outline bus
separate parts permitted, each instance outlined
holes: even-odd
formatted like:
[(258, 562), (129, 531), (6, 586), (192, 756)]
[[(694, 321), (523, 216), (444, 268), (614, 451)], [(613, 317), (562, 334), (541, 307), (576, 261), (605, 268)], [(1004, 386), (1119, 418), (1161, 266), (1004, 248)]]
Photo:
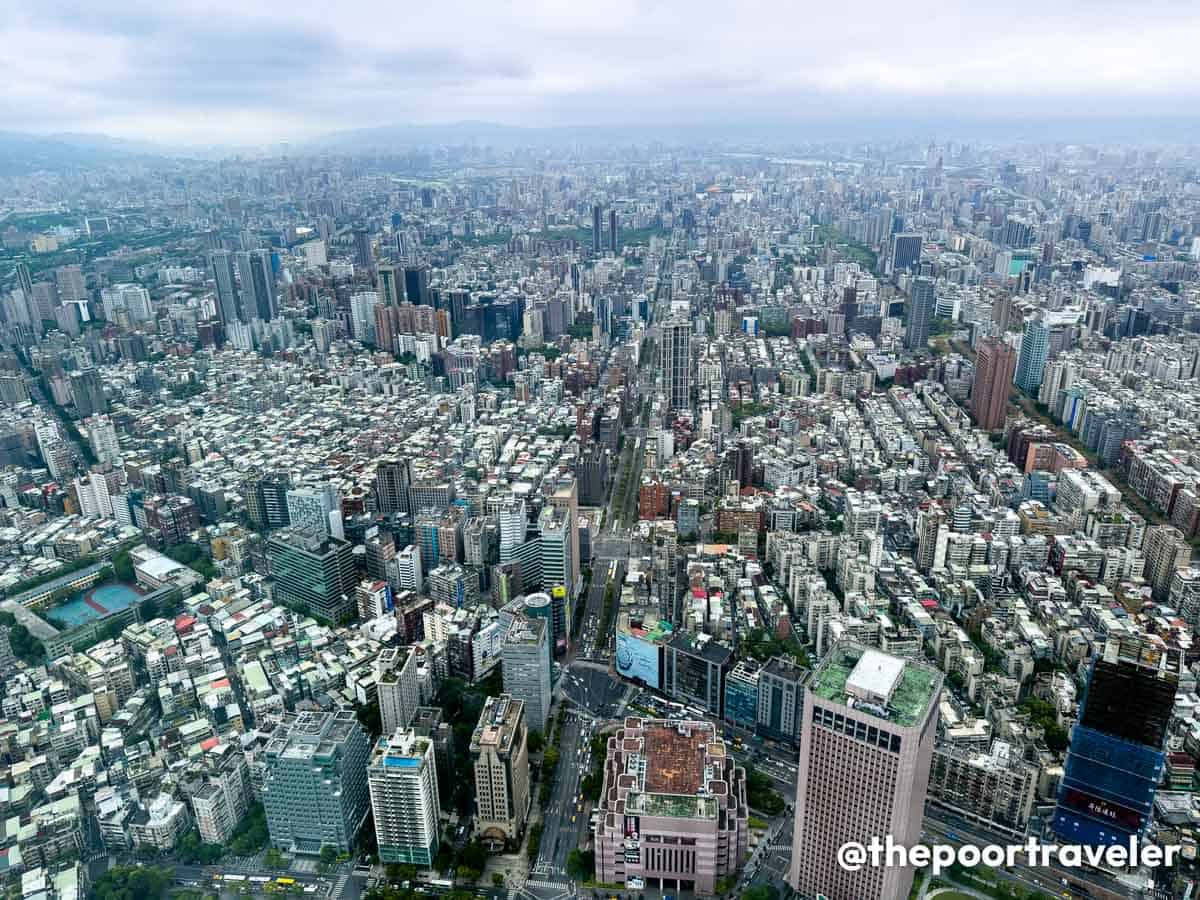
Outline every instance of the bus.
[(288, 886), (295, 885), (297, 881), (293, 878), (287, 877), (279, 877), (275, 880), (277, 884), (283, 886)]

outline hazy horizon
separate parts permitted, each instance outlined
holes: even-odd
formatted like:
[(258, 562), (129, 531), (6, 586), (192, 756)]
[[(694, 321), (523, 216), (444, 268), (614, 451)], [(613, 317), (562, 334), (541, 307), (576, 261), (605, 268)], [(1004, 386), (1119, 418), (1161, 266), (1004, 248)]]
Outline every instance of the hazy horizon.
[(899, 4), (860, 3), (848, 17), (840, 7), (780, 7), (763, 3), (615, 2), (592, 8), (527, 3), (515, 17), (505, 8), (464, 0), (417, 11), (357, 0), (335, 8), (304, 3), (288, 7), (286, 15), (221, 0), (206, 4), (185, 0), (165, 8), (139, 0), (104, 10), (73, 0), (52, 0), (36, 7), (4, 2), (0, 60), (13, 75), (0, 86), (0, 129), (37, 134), (97, 134), (170, 146), (244, 146), (282, 141), (301, 142), (343, 131), (409, 123), (441, 126), (468, 121), (522, 127), (703, 127), (710, 123), (776, 123), (780, 127), (871, 125), (872, 120), (967, 123), (1181, 121), (1199, 106), (1190, 62), (1200, 30), (1200, 7), (1167, 0), (1140, 5), (1132, 26), (1125, 5), (1008, 3), (1002, 8), (954, 4), (939, 7), (933, 20)]

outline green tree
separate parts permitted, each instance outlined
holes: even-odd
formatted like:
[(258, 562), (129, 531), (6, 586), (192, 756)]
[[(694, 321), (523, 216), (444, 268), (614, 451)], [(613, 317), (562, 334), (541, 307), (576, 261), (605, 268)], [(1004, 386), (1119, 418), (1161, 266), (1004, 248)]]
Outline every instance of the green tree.
[(759, 884), (746, 889), (741, 894), (742, 900), (778, 900), (778, 892), (775, 886)]
[(500, 872), (494, 872), (492, 875), (492, 882), (495, 887), (502, 887), (505, 883), (505, 875)]
[(165, 868), (150, 866), (141, 867), (135, 866), (131, 867), (117, 866), (106, 871), (94, 882), (91, 896), (97, 900), (159, 900), (165, 896), (171, 881), (170, 871)]
[(595, 855), (593, 851), (583, 851), (577, 848), (570, 851), (566, 861), (566, 870), (568, 877), (578, 881), (589, 880), (594, 876)]
[(271, 847), (266, 852), (264, 858), (265, 865), (271, 869), (278, 870), (287, 868), (288, 864), (288, 860), (277, 848)]
[(327, 869), (332, 867), (336, 863), (338, 855), (336, 848), (331, 845), (323, 845), (320, 850), (319, 859), (321, 865)]
[(545, 745), (543, 736), (540, 730), (533, 730), (528, 733), (528, 749), (530, 753), (537, 753), (541, 751)]

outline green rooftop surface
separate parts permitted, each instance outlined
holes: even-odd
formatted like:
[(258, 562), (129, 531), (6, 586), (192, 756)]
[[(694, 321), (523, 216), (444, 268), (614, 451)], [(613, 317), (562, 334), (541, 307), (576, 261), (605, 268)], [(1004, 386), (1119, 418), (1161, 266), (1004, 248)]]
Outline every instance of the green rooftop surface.
[(684, 818), (712, 818), (716, 816), (718, 802), (712, 797), (630, 792), (626, 800), (626, 813), (663, 817)]
[[(936, 674), (926, 667), (905, 659), (903, 672), (891, 698), (888, 708), (888, 720), (904, 727), (911, 727), (920, 722), (933, 697)], [(812, 683), (813, 694), (824, 700), (845, 704), (847, 700), (846, 684), (863, 652), (863, 648), (835, 648), (818, 668)]]

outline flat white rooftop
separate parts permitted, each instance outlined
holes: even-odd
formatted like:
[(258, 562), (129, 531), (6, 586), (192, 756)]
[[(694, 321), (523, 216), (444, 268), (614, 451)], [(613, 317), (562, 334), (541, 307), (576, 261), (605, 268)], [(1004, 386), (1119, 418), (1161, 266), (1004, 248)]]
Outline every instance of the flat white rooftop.
[(867, 649), (854, 667), (846, 683), (846, 694), (874, 703), (887, 704), (904, 671), (904, 660), (873, 649)]

